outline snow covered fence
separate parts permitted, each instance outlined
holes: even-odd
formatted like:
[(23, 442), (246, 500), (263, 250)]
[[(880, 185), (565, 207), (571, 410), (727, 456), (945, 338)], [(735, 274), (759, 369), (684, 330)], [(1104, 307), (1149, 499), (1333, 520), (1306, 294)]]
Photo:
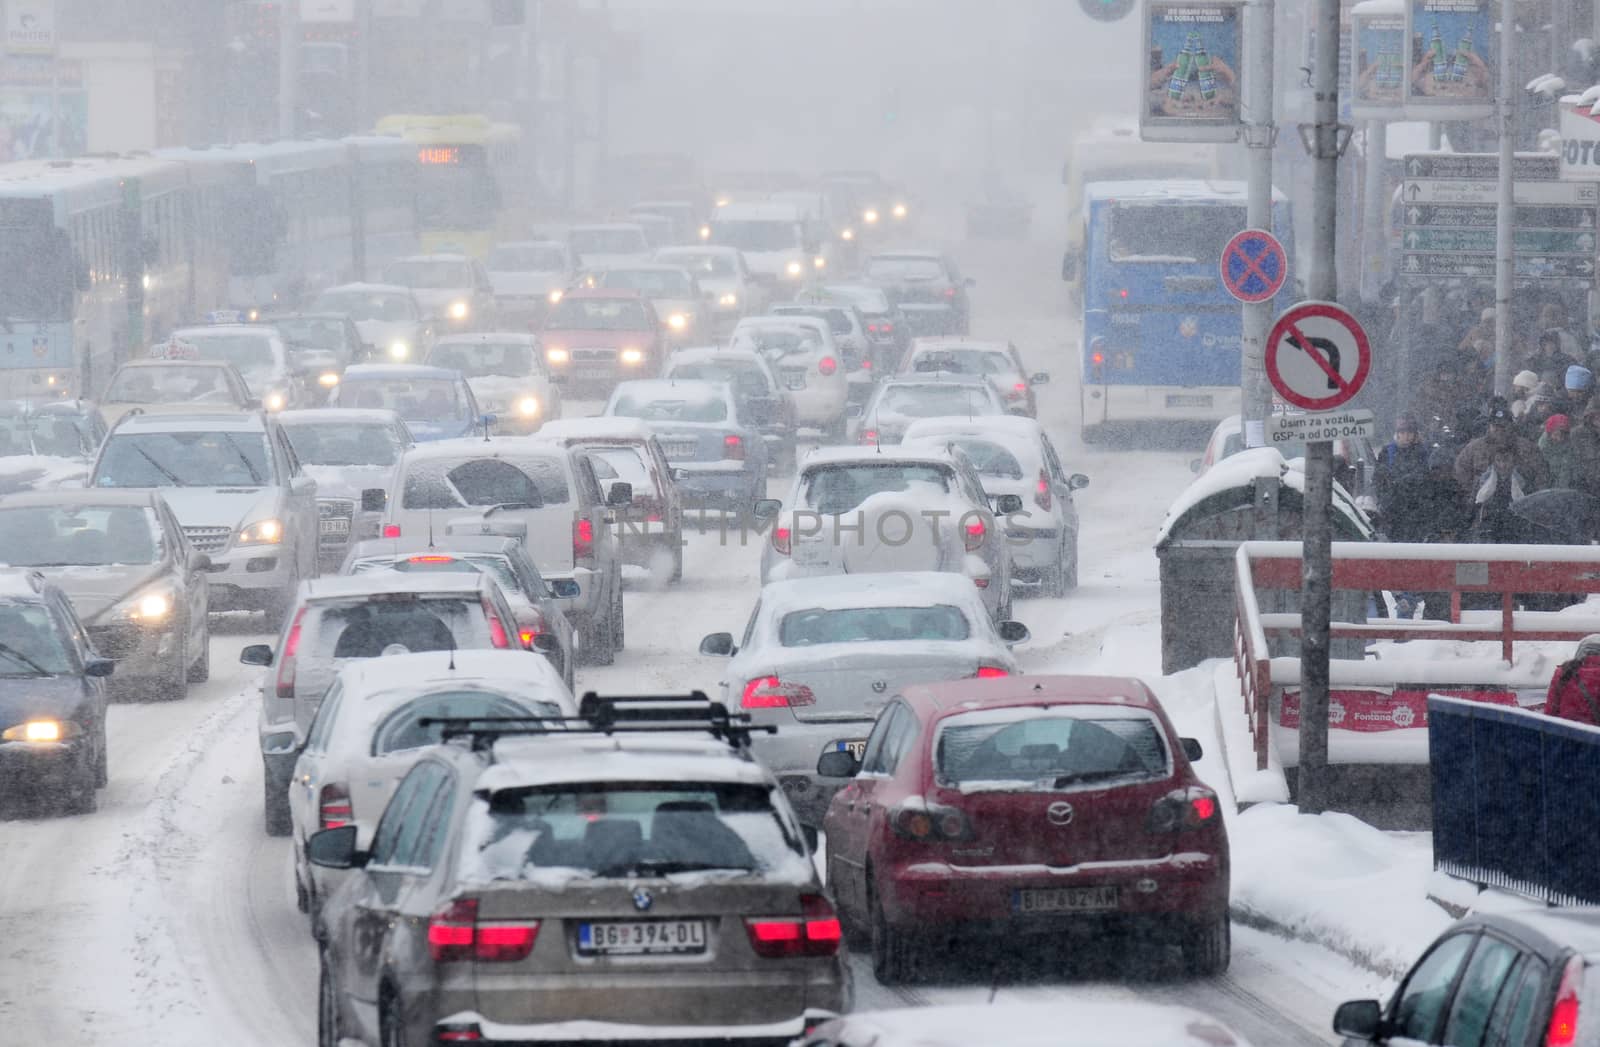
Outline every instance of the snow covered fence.
[(1600, 820), (1600, 729), (1526, 711), (1433, 695), (1428, 701), (1433, 807), (1433, 845), (1435, 869), (1481, 886), (1502, 887), (1553, 905), (1600, 904), (1600, 838), (1594, 831)]

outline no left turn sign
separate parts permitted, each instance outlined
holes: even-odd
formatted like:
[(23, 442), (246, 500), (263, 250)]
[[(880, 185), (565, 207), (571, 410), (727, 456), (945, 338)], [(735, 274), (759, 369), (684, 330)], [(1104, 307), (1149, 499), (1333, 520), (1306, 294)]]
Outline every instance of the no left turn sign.
[(1286, 402), (1309, 411), (1331, 410), (1348, 402), (1360, 391), (1371, 369), (1370, 343), (1358, 320), (1336, 303), (1309, 301), (1298, 304), (1282, 314), (1271, 329), (1265, 348), (1265, 367), (1271, 385)]

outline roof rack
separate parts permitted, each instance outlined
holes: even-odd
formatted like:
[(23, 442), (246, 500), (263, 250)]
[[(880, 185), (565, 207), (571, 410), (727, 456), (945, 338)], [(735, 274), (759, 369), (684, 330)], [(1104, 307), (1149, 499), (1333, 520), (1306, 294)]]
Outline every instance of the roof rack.
[(748, 714), (731, 714), (725, 705), (711, 701), (704, 691), (696, 690), (682, 695), (603, 696), (591, 690), (581, 697), (578, 717), (425, 717), (418, 721), (419, 727), (442, 726), (442, 741), (466, 737), (473, 751), (490, 751), (494, 742), (506, 736), (538, 736), (575, 734), (662, 733), (700, 733), (725, 742), (733, 749), (747, 749), (752, 733), (777, 734), (776, 725), (755, 725)]

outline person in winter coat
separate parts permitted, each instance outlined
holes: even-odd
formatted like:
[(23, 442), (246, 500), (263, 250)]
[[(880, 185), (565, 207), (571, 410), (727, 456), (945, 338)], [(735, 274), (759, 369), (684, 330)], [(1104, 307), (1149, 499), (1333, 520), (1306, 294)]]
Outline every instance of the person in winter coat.
[(1574, 470), (1569, 417), (1557, 413), (1546, 420), (1543, 434), (1539, 437), (1538, 446), (1551, 471), (1551, 487), (1565, 489), (1574, 487)]
[(1539, 382), (1537, 374), (1530, 370), (1523, 370), (1513, 378), (1510, 408), (1514, 420), (1520, 422), (1531, 404), (1531, 397)]
[[(1544, 436), (1547, 419), (1560, 412), (1556, 405), (1552, 385), (1541, 381), (1535, 388), (1527, 400), (1528, 405), (1519, 424), (1519, 429), (1524, 436), (1536, 442)], [(1568, 416), (1570, 425), (1572, 418)]]
[(1463, 541), (1472, 519), (1471, 505), (1454, 476), (1456, 453), (1448, 448), (1434, 448), (1430, 454), (1426, 473), (1411, 478), (1403, 487), (1399, 496), (1410, 504), (1417, 520), (1416, 528), (1425, 542), (1450, 542)]
[(1600, 497), (1600, 406), (1584, 414), (1578, 421), (1570, 437), (1572, 466), (1572, 486), (1592, 496)]
[(1397, 418), (1394, 439), (1379, 452), (1374, 475), (1375, 495), (1384, 531), (1392, 541), (1419, 542), (1425, 540), (1424, 519), (1413, 496), (1416, 484), (1425, 478), (1428, 467), (1429, 449), (1422, 443), (1416, 419), (1404, 414)]
[(1593, 373), (1586, 367), (1575, 365), (1568, 368), (1564, 380), (1564, 387), (1557, 401), (1558, 411), (1571, 417), (1576, 417), (1582, 414), (1591, 401), (1593, 392)]
[(1485, 543), (1515, 542), (1523, 531), (1510, 509), (1511, 504), (1530, 493), (1529, 482), (1522, 473), (1514, 447), (1502, 445), (1494, 448), (1490, 467), (1480, 476), (1474, 495), (1474, 521), (1471, 541)]
[(1560, 334), (1555, 331), (1546, 331), (1540, 335), (1537, 351), (1523, 362), (1526, 369), (1534, 372), (1540, 381), (1548, 381), (1555, 385), (1561, 384), (1569, 367), (1581, 363), (1577, 357), (1564, 351)]
[(1549, 685), (1545, 709), (1546, 715), (1586, 724), (1600, 726), (1600, 634), (1587, 636), (1578, 644), (1573, 659), (1558, 666)]
[(1509, 455), (1511, 467), (1519, 477), (1523, 494), (1549, 487), (1549, 469), (1536, 444), (1517, 433), (1513, 426), (1509, 409), (1502, 401), (1492, 405), (1487, 415), (1487, 430), (1483, 435), (1474, 439), (1461, 450), (1455, 462), (1454, 476), (1461, 489), (1476, 494), (1487, 478), (1486, 474), (1495, 466), (1497, 455)]

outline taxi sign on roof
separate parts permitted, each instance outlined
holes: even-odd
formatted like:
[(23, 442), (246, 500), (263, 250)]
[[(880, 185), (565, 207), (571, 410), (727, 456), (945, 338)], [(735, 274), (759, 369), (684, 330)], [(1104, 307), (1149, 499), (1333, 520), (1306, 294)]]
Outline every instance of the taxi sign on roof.
[(222, 309), (224, 310), (213, 310), (206, 313), (204, 317), (204, 324), (211, 325), (245, 324), (246, 320), (245, 314), (239, 310)]
[(199, 348), (192, 343), (174, 338), (151, 346), (148, 355), (149, 359), (164, 360), (195, 360), (199, 358)]

